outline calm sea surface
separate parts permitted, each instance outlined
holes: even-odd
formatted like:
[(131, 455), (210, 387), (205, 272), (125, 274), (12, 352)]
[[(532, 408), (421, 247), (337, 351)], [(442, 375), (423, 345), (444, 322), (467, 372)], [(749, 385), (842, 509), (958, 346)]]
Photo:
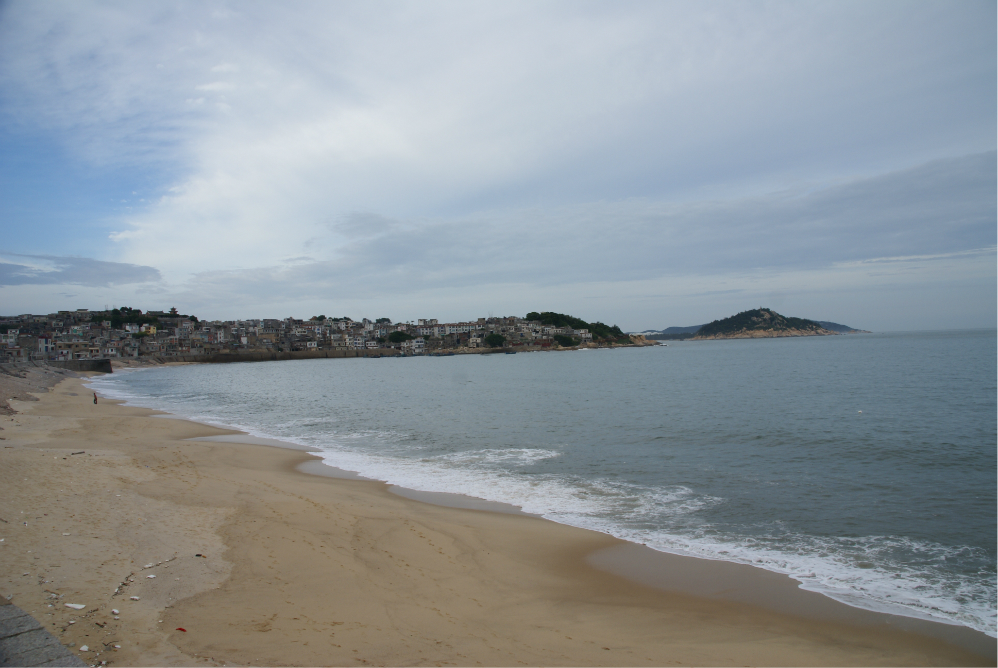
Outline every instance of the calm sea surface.
[(600, 530), (665, 551), (752, 564), (791, 575), (806, 587), (859, 607), (933, 617), (996, 634), (996, 334), (995, 330), (674, 343), (658, 348), (391, 359), (350, 359), (165, 367), (118, 373), (93, 380), (95, 390), (201, 421), (322, 448), (326, 463), (409, 488), (460, 493), (518, 505), (555, 521)]

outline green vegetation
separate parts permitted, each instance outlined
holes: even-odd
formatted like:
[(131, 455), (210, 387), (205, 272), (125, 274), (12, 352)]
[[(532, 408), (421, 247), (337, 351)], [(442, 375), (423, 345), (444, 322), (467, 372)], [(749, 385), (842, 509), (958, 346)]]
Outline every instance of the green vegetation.
[[(124, 324), (134, 324), (143, 325), (147, 324), (154, 325), (158, 325), (158, 319), (154, 316), (143, 314), (141, 310), (127, 307), (121, 307), (108, 311), (91, 313), (91, 322), (101, 322), (109, 319), (112, 329), (121, 329)], [(190, 316), (178, 316), (178, 317), (192, 318), (195, 322), (197, 319)]]
[(561, 328), (570, 327), (574, 329), (588, 329), (592, 335), (594, 341), (622, 343), (630, 343), (630, 339), (617, 325), (609, 326), (599, 322), (588, 323), (578, 318), (568, 315), (551, 312), (531, 312), (526, 315), (525, 319), (529, 321), (538, 321), (542, 324)]
[(318, 316), (314, 316), (310, 318), (310, 321), (317, 321), (322, 322), (326, 320), (326, 316), (324, 315), (320, 315)]
[(823, 329), (818, 323), (807, 319), (783, 316), (767, 308), (761, 308), (746, 311), (722, 320), (716, 320), (700, 328), (696, 334), (697, 338), (704, 337), (735, 334), (748, 331), (783, 331), (787, 330), (814, 331)]
[(414, 337), (407, 333), (403, 331), (396, 331), (390, 333), (387, 338), (392, 343), (401, 343), (405, 341), (411, 340), (416, 337)]
[(484, 342), (486, 345), (492, 348), (502, 347), (505, 343), (506, 340), (504, 336), (496, 333), (492, 333), (485, 337)]
[(382, 317), (384, 318), (380, 318), (376, 319), (375, 323), (378, 324), (386, 323), (389, 324), (391, 323), (391, 319), (386, 317)]
[(568, 336), (564, 335), (555, 335), (553, 338), (560, 346), (565, 347), (571, 347), (579, 345), (579, 341)]

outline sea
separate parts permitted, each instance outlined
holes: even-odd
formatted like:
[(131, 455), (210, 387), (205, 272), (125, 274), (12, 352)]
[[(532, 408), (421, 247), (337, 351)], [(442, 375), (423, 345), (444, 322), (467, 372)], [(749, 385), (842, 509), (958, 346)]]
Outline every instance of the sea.
[(657, 347), (435, 357), (329, 359), (159, 367), (117, 372), (91, 381), (100, 394), (198, 421), (316, 448), (327, 464), (414, 490), (457, 493), (509, 504), (560, 523), (601, 531), (669, 553), (749, 564), (792, 576), (804, 587), (853, 606), (963, 625), (996, 637), (996, 422), (996, 330), (977, 330), (670, 343)]

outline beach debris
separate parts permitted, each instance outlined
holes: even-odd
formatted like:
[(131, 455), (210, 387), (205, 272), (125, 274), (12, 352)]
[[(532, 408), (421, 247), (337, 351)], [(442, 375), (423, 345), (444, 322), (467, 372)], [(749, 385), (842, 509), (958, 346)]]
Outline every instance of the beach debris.
[(65, 606), (76, 610), (81, 610), (85, 608), (87, 606), (84, 604), (83, 604), (66, 603)]
[(68, 533), (62, 533), (63, 536), (69, 536), (72, 534)]
[(82, 645), (79, 649), (84, 652), (89, 651), (89, 649), (88, 645)]
[(155, 566), (156, 565), (151, 563), (146, 565), (142, 568), (151, 568)]
[(70, 625), (72, 625), (76, 623), (76, 621), (75, 620), (71, 620), (67, 623)]
[(78, 451), (80, 452), (74, 452), (70, 454), (72, 455), (78, 455), (85, 454), (85, 451)]
[(194, 557), (207, 558), (205, 554), (198, 553), (194, 555), (196, 556)]
[(156, 578), (156, 575), (152, 574), (147, 576), (146, 575), (147, 579), (151, 579)]
[(141, 599), (140, 598), (139, 596), (131, 596), (130, 599), (131, 600), (137, 601)]
[(120, 649), (121, 647), (121, 645), (116, 645), (118, 644), (114, 645), (115, 650), (116, 649)]
[(179, 631), (187, 633), (185, 632), (187, 632), (185, 628), (179, 627), (177, 627), (176, 630)]
[(117, 615), (119, 614), (119, 610), (117, 609), (113, 609), (111, 610), (112, 614)]

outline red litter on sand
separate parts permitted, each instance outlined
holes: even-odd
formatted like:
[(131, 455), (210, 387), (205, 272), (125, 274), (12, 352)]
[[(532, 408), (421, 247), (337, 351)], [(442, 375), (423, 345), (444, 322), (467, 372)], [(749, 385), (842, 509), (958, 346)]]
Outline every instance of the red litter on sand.
[(186, 629), (179, 627), (176, 629), (177, 631), (186, 632)]

